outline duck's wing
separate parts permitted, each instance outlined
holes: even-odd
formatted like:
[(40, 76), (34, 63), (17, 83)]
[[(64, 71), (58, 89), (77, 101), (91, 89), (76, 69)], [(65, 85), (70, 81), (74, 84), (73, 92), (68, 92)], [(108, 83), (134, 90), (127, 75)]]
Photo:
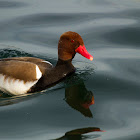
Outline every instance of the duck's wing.
[[(41, 78), (42, 73), (39, 67), (37, 66), (39, 65), (34, 64), (34, 63), (22, 61), (11, 60), (9, 61), (0, 61), (0, 74), (1, 74), (7, 77), (11, 77), (15, 79), (24, 80), (25, 82), (30, 81), (32, 81), (37, 80)], [(38, 76), (39, 75), (41, 76)]]
[(37, 65), (40, 69), (42, 73), (43, 74), (44, 74), (46, 69), (50, 69), (54, 67), (53, 66), (50, 62), (39, 58), (31, 57), (12, 57), (14, 58), (9, 58), (1, 59), (1, 61), (14, 61), (12, 60), (18, 61), (29, 62)]
[(42, 73), (40, 69), (36, 64), (29, 62), (13, 60), (5, 61), (0, 61), (0, 90), (7, 92), (11, 94), (17, 95), (27, 93), (27, 92), (33, 85), (37, 83), (40, 78), (42, 77)]

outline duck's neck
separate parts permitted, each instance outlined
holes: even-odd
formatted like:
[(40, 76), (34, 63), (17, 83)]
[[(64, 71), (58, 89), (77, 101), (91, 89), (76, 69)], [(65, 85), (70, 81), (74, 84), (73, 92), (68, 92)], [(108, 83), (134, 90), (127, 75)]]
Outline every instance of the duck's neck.
[(71, 66), (72, 65), (73, 67), (72, 63), (72, 59), (66, 60), (64, 60), (58, 59), (57, 63), (55, 67), (56, 69), (58, 66), (62, 66), (63, 64), (63, 66), (70, 65)]
[(57, 75), (58, 73), (57, 77), (59, 78), (60, 76), (60, 78), (64, 77), (69, 74), (75, 71), (75, 69), (73, 65), (72, 64), (72, 59), (66, 60), (64, 60), (58, 59), (56, 66), (55, 65), (54, 70), (56, 73)]

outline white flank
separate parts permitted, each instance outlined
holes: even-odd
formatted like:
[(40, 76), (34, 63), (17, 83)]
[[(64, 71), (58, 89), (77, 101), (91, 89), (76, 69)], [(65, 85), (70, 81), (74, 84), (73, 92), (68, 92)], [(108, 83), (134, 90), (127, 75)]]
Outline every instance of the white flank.
[(43, 61), (41, 62), (47, 63), (53, 66), (49, 61)]
[(24, 82), (23, 80), (15, 79), (10, 77), (6, 77), (6, 78), (5, 80), (5, 76), (1, 74), (0, 75), (0, 90), (6, 92), (6, 93), (10, 93), (12, 95), (18, 95), (27, 93), (27, 92), (33, 85), (37, 83), (38, 80), (31, 82), (32, 81), (28, 82), (24, 83)]
[(38, 66), (36, 64), (36, 79), (40, 79), (42, 75), (42, 74)]

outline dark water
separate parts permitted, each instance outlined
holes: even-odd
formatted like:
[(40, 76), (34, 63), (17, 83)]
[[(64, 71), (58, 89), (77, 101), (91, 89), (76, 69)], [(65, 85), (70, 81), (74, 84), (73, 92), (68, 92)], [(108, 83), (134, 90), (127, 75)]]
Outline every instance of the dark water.
[[(0, 58), (20, 56), (33, 56), (49, 60), (54, 64), (57, 62), (57, 45), (60, 35), (64, 32), (69, 30), (78, 32), (82, 37), (88, 50), (94, 57), (94, 61), (90, 62), (78, 54), (72, 62), (77, 69), (76, 73), (62, 82), (42, 93), (19, 97), (8, 97), (4, 94), (0, 99), (0, 139), (5, 140), (47, 140), (51, 139), (68, 140), (134, 140), (140, 140), (140, 134), (140, 67), (140, 0), (73, 0), (69, 1), (65, 0), (41, 0), (37, 1), (31, 0), (13, 1), (15, 0), (0, 0)], [(100, 130), (106, 130), (106, 132), (97, 132)]]

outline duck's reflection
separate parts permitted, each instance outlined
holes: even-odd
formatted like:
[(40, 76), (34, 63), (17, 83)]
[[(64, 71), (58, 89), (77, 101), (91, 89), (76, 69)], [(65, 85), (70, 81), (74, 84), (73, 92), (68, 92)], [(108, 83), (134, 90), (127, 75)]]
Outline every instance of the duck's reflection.
[(89, 107), (90, 105), (94, 104), (94, 97), (92, 92), (87, 90), (83, 81), (82, 80), (81, 78), (80, 81), (77, 83), (73, 85), (66, 86), (65, 91), (65, 101), (74, 109), (75, 109), (80, 112), (85, 116), (88, 117), (92, 117), (92, 114)]
[(88, 128), (74, 129), (76, 130), (69, 131), (65, 133), (65, 135), (59, 138), (55, 139), (56, 140), (84, 140), (92, 138), (91, 139), (93, 140), (94, 138), (98, 139), (96, 138), (100, 137), (100, 134), (96, 134), (93, 136), (92, 137), (88, 136), (84, 136), (81, 134), (85, 134), (90, 132), (94, 132), (98, 131), (99, 132), (103, 132), (103, 131), (99, 129), (101, 128), (94, 127), (88, 127)]

